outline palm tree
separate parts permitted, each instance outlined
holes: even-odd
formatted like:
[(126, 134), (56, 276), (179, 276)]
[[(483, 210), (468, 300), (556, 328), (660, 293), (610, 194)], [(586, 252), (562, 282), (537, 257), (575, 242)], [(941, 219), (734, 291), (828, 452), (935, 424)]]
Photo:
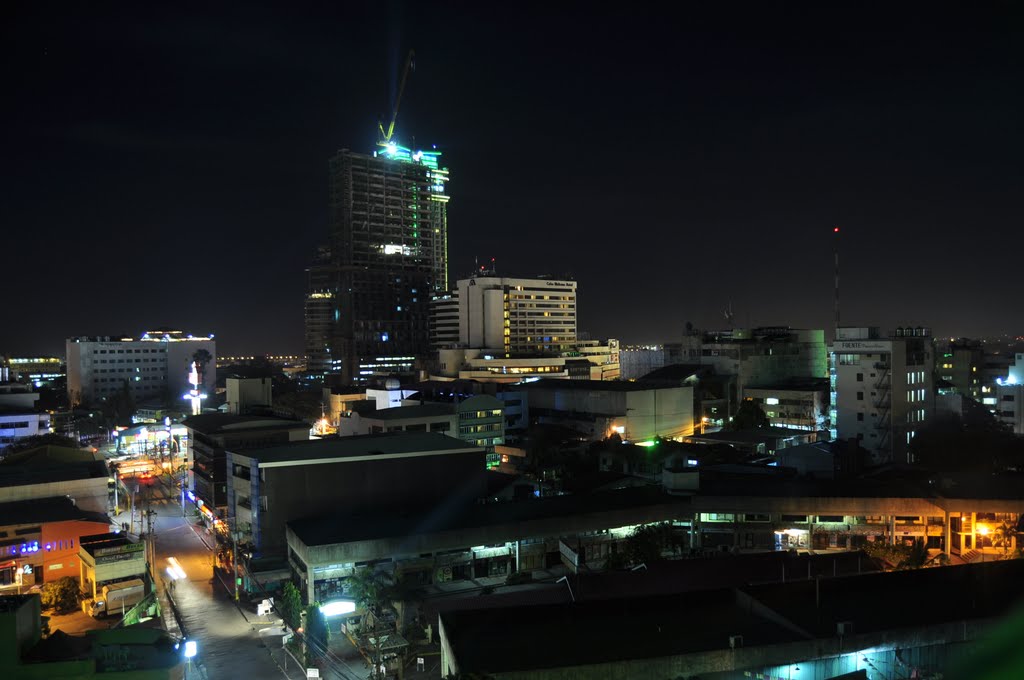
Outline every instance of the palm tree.
[(200, 380), (200, 384), (204, 384), (205, 380), (205, 373), (206, 367), (213, 359), (213, 357), (209, 351), (204, 348), (202, 348), (195, 351), (192, 356), (193, 360), (195, 363)]
[(1014, 543), (1017, 532), (1016, 526), (1007, 521), (1003, 521), (995, 530), (994, 541), (995, 545), (1003, 548), (1004, 554), (1008, 554)]
[(379, 616), (385, 606), (390, 606), (391, 597), (391, 591), (394, 584), (392, 577), (384, 572), (376, 571), (371, 568), (357, 569), (348, 579), (348, 591), (354, 601), (362, 608), (370, 611)]

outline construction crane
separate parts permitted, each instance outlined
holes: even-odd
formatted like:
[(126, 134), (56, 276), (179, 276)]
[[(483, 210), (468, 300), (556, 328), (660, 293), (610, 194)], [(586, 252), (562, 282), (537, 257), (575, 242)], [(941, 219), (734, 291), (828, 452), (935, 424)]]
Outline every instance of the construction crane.
[(378, 145), (387, 147), (391, 143), (398, 114), (402, 96), (409, 72), (415, 68), (414, 63), (415, 54), (414, 50), (410, 50), (404, 65), (402, 76), (389, 123), (386, 129), (382, 121), (378, 121)]

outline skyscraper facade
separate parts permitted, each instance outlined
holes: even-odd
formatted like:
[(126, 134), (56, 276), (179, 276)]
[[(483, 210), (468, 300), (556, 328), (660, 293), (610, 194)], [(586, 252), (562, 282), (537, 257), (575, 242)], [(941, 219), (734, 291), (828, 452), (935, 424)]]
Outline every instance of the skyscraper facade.
[(430, 353), (429, 313), (431, 297), (447, 289), (447, 169), (440, 167), (438, 151), (414, 151), (391, 143), (371, 155), (342, 150), (330, 160), (330, 248), (335, 281), (331, 344), (331, 370), (347, 383), (395, 373), (411, 373)]
[(305, 346), (308, 372), (320, 376), (332, 372), (333, 360), (331, 349), (334, 318), (336, 307), (336, 295), (337, 275), (330, 247), (320, 246), (311, 265), (307, 269), (307, 283), (304, 313), (305, 329)]

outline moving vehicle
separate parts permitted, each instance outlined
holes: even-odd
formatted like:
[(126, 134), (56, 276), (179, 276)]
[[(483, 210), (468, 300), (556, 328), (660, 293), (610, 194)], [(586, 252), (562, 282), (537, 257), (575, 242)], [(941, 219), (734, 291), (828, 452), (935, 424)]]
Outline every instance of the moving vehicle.
[(85, 611), (93, 617), (97, 618), (111, 614), (121, 615), (143, 600), (145, 596), (145, 585), (142, 579), (133, 579), (126, 581), (105, 585), (97, 596), (96, 600), (88, 600), (84, 605)]

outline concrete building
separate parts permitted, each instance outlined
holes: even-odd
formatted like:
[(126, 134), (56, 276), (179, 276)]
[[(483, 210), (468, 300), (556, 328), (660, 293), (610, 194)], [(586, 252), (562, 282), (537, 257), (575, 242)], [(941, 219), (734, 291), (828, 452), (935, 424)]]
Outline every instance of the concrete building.
[(936, 378), (950, 383), (958, 393), (980, 402), (982, 395), (982, 379), (984, 374), (985, 358), (984, 347), (980, 341), (961, 338), (941, 343), (938, 347), (935, 360)]
[(491, 395), (479, 394), (451, 403), (429, 403), (411, 404), (378, 410), (372, 403), (365, 403), (348, 412), (341, 417), (338, 428), (339, 437), (397, 432), (435, 432), (449, 435), (493, 453), (496, 446), (504, 445), (504, 402)]
[(739, 451), (754, 455), (776, 455), (778, 451), (792, 447), (806, 445), (818, 441), (818, 432), (814, 430), (784, 428), (786, 427), (768, 427), (754, 429), (710, 432), (684, 437), (685, 442), (700, 444), (726, 444)]
[(377, 410), (373, 403), (363, 402), (349, 411), (342, 414), (338, 426), (338, 436), (344, 437), (392, 432), (437, 432), (454, 436), (458, 429), (458, 416), (455, 408), (452, 404), (435, 403), (401, 406)]
[(762, 327), (751, 329), (736, 329), (721, 331), (712, 331), (684, 336), (682, 352), (689, 353), (699, 352), (701, 364), (714, 367), (716, 374), (736, 376), (736, 394), (730, 395), (730, 413), (734, 413), (746, 388), (775, 385), (791, 379), (828, 378), (828, 357), (823, 330), (804, 330), (785, 327)]
[(576, 281), (541, 278), (536, 279), (499, 277), (488, 273), (458, 281), (460, 343), (463, 347), (484, 349), (507, 358), (523, 356), (556, 356), (573, 349), (577, 340), (576, 315)]
[(440, 433), (419, 432), (367, 435), (285, 443), (272, 447), (227, 452), (227, 463), (232, 475), (228, 490), (229, 521), (261, 555), (285, 553), (285, 523), (301, 518), (329, 512), (354, 514), (396, 507), (415, 508), (443, 502), (471, 502), (484, 494), (484, 450)]
[(619, 358), (619, 342), (613, 338), (604, 342), (590, 341), (578, 343), (570, 350), (555, 356), (523, 356), (507, 358), (484, 349), (453, 347), (443, 348), (438, 351), (437, 373), (431, 377), (435, 380), (469, 380), (488, 383), (517, 383), (538, 378), (597, 380), (616, 380), (620, 377)]
[(304, 311), (305, 335), (306, 369), (309, 373), (320, 377), (333, 371), (333, 358), (331, 354), (332, 334), (337, 303), (335, 294), (338, 274), (330, 248), (326, 246), (320, 246), (311, 264), (307, 269), (306, 292)]
[(805, 379), (793, 379), (773, 385), (745, 388), (743, 392), (744, 399), (750, 399), (759, 405), (765, 413), (771, 426), (816, 431), (829, 429), (830, 384), (828, 378), (809, 378)]
[(679, 438), (694, 434), (693, 387), (661, 383), (541, 380), (523, 386), (523, 390), (529, 395), (530, 417), (533, 423), (560, 425), (571, 429), (592, 440), (600, 440), (616, 434), (628, 441), (646, 441), (656, 437)]
[(110, 519), (106, 513), (80, 509), (69, 497), (61, 496), (0, 503), (0, 535), (7, 537), (0, 541), (0, 587), (19, 585), (26, 587), (56, 580), (66, 575), (79, 579), (79, 544), (82, 537), (104, 534), (110, 531)]
[(80, 538), (78, 552), (80, 568), (79, 575), (81, 589), (93, 599), (97, 598), (104, 585), (137, 578), (148, 579), (146, 544), (140, 540), (132, 540), (126, 533), (107, 533)]
[(228, 479), (225, 449), (238, 451), (282, 443), (309, 440), (310, 425), (304, 422), (271, 416), (259, 416), (220, 414), (205, 414), (187, 418), (182, 423), (187, 427), (189, 447), (187, 460), (191, 462), (189, 487), (193, 492), (197, 502), (219, 517), (225, 516), (228, 508)]
[(45, 446), (8, 455), (0, 461), (0, 503), (57, 497), (70, 497), (80, 510), (105, 514), (109, 508), (108, 491), (109, 474), (106, 463), (89, 451), (52, 446)]
[(272, 378), (242, 378), (230, 377), (225, 380), (226, 394), (226, 405), (228, 414), (243, 415), (258, 410), (269, 411), (272, 406)]
[(36, 406), (39, 396), (26, 384), (8, 382), (0, 384), (0, 451), (20, 439), (52, 433), (50, 413), (38, 412)]
[(331, 370), (340, 374), (346, 384), (396, 372), (412, 374), (418, 362), (429, 358), (429, 313), (431, 297), (449, 289), (447, 273), (447, 194), (448, 170), (439, 165), (440, 153), (432, 150), (414, 151), (391, 143), (371, 156), (342, 149), (330, 161), (330, 247), (337, 276), (331, 348)]
[(844, 440), (856, 439), (871, 453), (874, 463), (909, 462), (909, 444), (915, 434), (934, 412), (934, 368), (935, 354), (932, 339), (927, 328), (897, 328), (889, 337), (883, 337), (877, 328), (839, 328), (833, 348), (833, 419), (837, 437)]
[(620, 353), (621, 378), (625, 380), (635, 380), (667, 365), (665, 348), (661, 345), (646, 345), (640, 346), (635, 345), (622, 347)]
[(998, 382), (995, 388), (995, 408), (996, 416), (1017, 435), (1024, 435), (1024, 353), (1015, 353), (1015, 363), (1008, 368), (1007, 378)]
[(41, 356), (33, 357), (11, 357), (7, 359), (6, 365), (9, 369), (9, 378), (5, 378), (0, 370), (0, 382), (7, 379), (30, 383), (37, 388), (51, 383), (55, 380), (66, 377), (66, 367), (63, 360), (59, 357)]
[(286, 535), (291, 568), (311, 602), (346, 597), (346, 580), (356, 570), (367, 566), (426, 585), (559, 566), (582, 572), (602, 569), (609, 556), (619, 551), (636, 525), (668, 522), (688, 554), (801, 549), (857, 549), (875, 541), (893, 544), (919, 540), (962, 563), (992, 559), (1004, 549), (993, 546), (992, 535), (1003, 522), (1016, 525), (1024, 512), (1024, 493), (1014, 478), (959, 484), (958, 493), (938, 498), (930, 486), (863, 480), (797, 479), (767, 467), (767, 474), (733, 474), (691, 469), (663, 476), (664, 489), (649, 486), (492, 504), (439, 502), (435, 508), (373, 507), (357, 512), (332, 512), (288, 522)]
[(140, 338), (106, 336), (69, 338), (66, 342), (68, 395), (71, 405), (86, 404), (101, 401), (119, 392), (127, 382), (136, 402), (166, 398), (178, 400), (191, 389), (189, 375), (195, 352), (204, 350), (210, 354), (210, 360), (203, 368), (201, 390), (212, 394), (216, 384), (216, 343), (212, 336), (193, 336), (178, 330), (159, 329), (145, 332)]
[(435, 352), (443, 347), (457, 345), (459, 341), (459, 303), (458, 290), (437, 295), (432, 298), (430, 304), (430, 342), (431, 350)]
[[(763, 678), (775, 680), (806, 678), (987, 677), (1014, 677), (1020, 668), (1011, 641), (1021, 618), (1015, 609), (1024, 567), (1018, 560), (992, 564), (839, 576), (826, 572), (802, 580), (771, 578), (729, 587), (640, 596), (628, 592), (612, 597), (577, 595), (570, 579), (561, 601), (536, 604), (523, 595), (512, 605), (467, 603), (439, 613), (440, 671), (443, 676), (484, 676), (498, 680), (567, 680), (571, 678)], [(535, 644), (539, 640), (557, 640), (557, 644)], [(891, 612), (893, 600), (902, 603)]]

